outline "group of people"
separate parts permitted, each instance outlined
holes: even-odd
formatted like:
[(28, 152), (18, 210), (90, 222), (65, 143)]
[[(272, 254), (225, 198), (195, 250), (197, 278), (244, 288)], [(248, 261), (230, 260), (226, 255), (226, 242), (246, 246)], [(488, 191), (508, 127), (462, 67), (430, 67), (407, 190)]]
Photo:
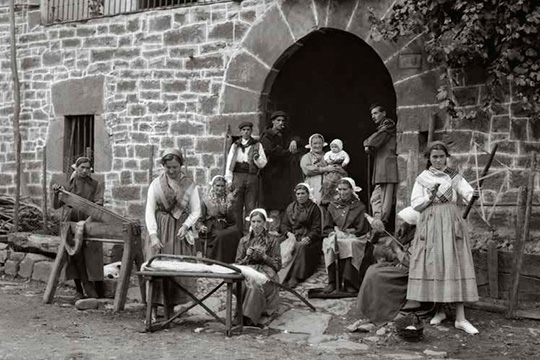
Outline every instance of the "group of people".
[[(271, 114), (272, 127), (263, 132), (259, 140), (252, 138), (253, 124), (246, 122), (239, 125), (240, 138), (232, 144), (226, 160), (226, 172), (212, 178), (206, 198), (201, 199), (195, 183), (183, 170), (184, 159), (181, 151), (174, 149), (164, 150), (161, 160), (163, 172), (149, 185), (145, 217), (150, 246), (154, 253), (193, 255), (197, 253), (196, 238), (207, 244), (207, 257), (224, 262), (251, 266), (271, 279), (293, 286), (306, 279), (314, 273), (323, 254), (329, 282), (323, 292), (331, 293), (339, 288), (348, 293), (358, 293), (359, 308), (365, 316), (387, 321), (406, 299), (421, 302), (456, 303), (456, 327), (472, 334), (478, 331), (465, 319), (463, 303), (478, 299), (467, 228), (459, 213), (457, 204), (462, 198), (469, 200), (475, 194), (470, 185), (454, 170), (447, 166), (449, 153), (445, 144), (435, 141), (427, 150), (427, 169), (418, 176), (412, 192), (411, 205), (404, 221), (417, 226), (414, 238), (409, 230), (401, 234), (400, 239), (408, 239), (412, 245), (410, 258), (395, 245), (387, 247), (394, 256), (389, 263), (393, 266), (400, 264), (400, 273), (388, 276), (388, 266), (375, 265), (374, 244), (390, 221), (395, 197), (397, 174), (395, 121), (388, 118), (383, 106), (374, 106), (370, 111), (378, 130), (364, 142), (365, 151), (374, 158), (373, 180), (374, 190), (370, 200), (375, 220), (370, 226), (366, 207), (358, 197), (359, 188), (345, 170), (351, 159), (339, 139), (332, 140), (330, 152), (324, 153), (325, 139), (321, 134), (312, 134), (306, 146), (310, 151), (299, 158), (299, 138), (292, 138), (284, 129), (288, 116), (283, 111)], [(262, 315), (276, 311), (279, 299), (277, 287), (270, 282), (263, 285), (245, 284), (242, 296), (244, 318), (238, 320), (250, 324), (258, 324)], [(96, 202), (101, 201), (97, 185), (89, 175), (90, 159), (82, 158), (77, 161), (68, 190)], [(92, 280), (96, 280), (89, 270), (89, 249), (72, 262), (82, 263), (74, 277), (81, 280), (85, 288), (77, 287), (79, 291), (92, 295)], [(168, 303), (172, 308), (189, 300), (178, 288), (169, 286)], [(387, 297), (392, 308), (389, 312), (377, 305), (377, 297)], [(440, 306), (430, 323), (437, 324), (446, 318)], [(156, 291), (150, 305), (164, 304), (160, 291)], [(194, 281), (178, 278), (182, 286), (193, 290), (196, 285)], [(385, 288), (380, 281), (398, 279), (398, 285)], [(398, 301), (391, 301), (397, 293)]]

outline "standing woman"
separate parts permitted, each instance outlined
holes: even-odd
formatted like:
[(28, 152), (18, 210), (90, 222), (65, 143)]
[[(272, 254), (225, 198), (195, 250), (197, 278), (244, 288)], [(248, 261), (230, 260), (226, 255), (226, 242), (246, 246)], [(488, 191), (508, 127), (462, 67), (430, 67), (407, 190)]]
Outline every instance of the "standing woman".
[(284, 267), (280, 275), (282, 283), (289, 283), (289, 287), (294, 287), (300, 282), (305, 280), (315, 272), (318, 266), (322, 249), (321, 210), (311, 199), (311, 190), (308, 184), (304, 183), (298, 183), (294, 189), (294, 194), (297, 199), (288, 206), (282, 220), (281, 229), (281, 234), (291, 237), (295, 239), (293, 260), (289, 266)]
[(227, 263), (234, 263), (238, 244), (241, 234), (236, 225), (236, 219), (232, 196), (227, 189), (227, 183), (225, 177), (220, 175), (216, 175), (211, 182), (209, 194), (201, 205), (201, 217), (199, 221), (199, 227), (200, 237), (206, 241), (209, 247), (208, 258)]
[[(279, 243), (277, 239), (269, 236), (266, 224), (270, 221), (265, 210), (260, 208), (252, 210), (247, 220), (250, 222), (250, 230), (248, 234), (241, 239), (238, 248), (236, 258), (236, 264), (243, 265), (247, 265), (258, 271), (264, 273), (269, 279), (279, 282), (278, 272), (281, 268), (281, 256)], [(242, 303), (244, 319), (242, 319), (245, 325), (255, 325), (259, 324), (261, 316), (265, 314), (271, 315), (278, 307), (279, 303), (279, 291), (276, 285), (270, 282), (259, 284), (254, 281), (248, 280), (243, 283)]]
[(426, 154), (428, 167), (416, 178), (411, 197), (411, 206), (421, 213), (411, 255), (407, 299), (412, 300), (439, 303), (439, 309), (430, 322), (433, 326), (440, 323), (446, 318), (441, 303), (455, 303), (456, 309), (455, 327), (471, 334), (475, 334), (479, 331), (465, 318), (464, 303), (478, 301), (478, 295), (469, 237), (466, 225), (456, 204), (463, 198), (468, 201), (475, 195), (473, 188), (455, 170), (446, 166), (449, 153), (446, 144), (440, 141), (435, 141), (429, 145)]
[(336, 167), (333, 165), (328, 165), (324, 159), (323, 147), (327, 145), (322, 134), (317, 133), (310, 136), (308, 144), (306, 146), (310, 151), (301, 158), (300, 166), (304, 175), (304, 180), (313, 190), (313, 196), (315, 204), (320, 204), (322, 197), (323, 176), (326, 172), (333, 171)]
[[(184, 162), (182, 154), (178, 149), (166, 149), (163, 154), (161, 161), (164, 170), (160, 176), (153, 180), (148, 190), (145, 219), (150, 239), (150, 244), (154, 253), (181, 255), (195, 255), (194, 239), (189, 231), (196, 222), (200, 216), (200, 201), (196, 185), (181, 169)], [(167, 296), (173, 309), (175, 305), (187, 303), (191, 299), (176, 286), (170, 286)], [(171, 278), (192, 292), (196, 288), (196, 280), (189, 278)], [(153, 305), (164, 304), (160, 284), (155, 286), (154, 298), (150, 300)]]
[[(68, 256), (65, 272), (66, 280), (73, 279), (75, 283), (78, 296), (82, 297), (86, 296), (92, 298), (103, 297), (103, 280), (104, 276), (103, 267), (103, 250), (102, 243), (94, 241), (83, 242), (81, 252), (72, 256)], [(91, 161), (88, 157), (79, 157), (72, 166), (75, 170), (72, 175), (67, 186), (67, 191), (84, 198), (98, 205), (104, 206), (104, 190), (103, 185), (91, 177), (92, 166)], [(72, 208), (68, 206), (64, 206), (62, 217), (63, 221), (69, 221), (76, 222), (87, 219), (88, 215), (81, 211)], [(53, 206), (56, 209), (64, 205), (58, 197), (58, 191), (54, 191)], [(57, 190), (61, 187), (53, 184), (53, 189)]]

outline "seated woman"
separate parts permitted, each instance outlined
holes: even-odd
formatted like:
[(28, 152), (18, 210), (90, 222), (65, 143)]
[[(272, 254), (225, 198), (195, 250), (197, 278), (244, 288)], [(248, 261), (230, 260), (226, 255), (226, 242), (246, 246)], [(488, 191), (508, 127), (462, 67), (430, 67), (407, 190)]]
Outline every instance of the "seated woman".
[(211, 187), (208, 195), (201, 205), (201, 215), (198, 226), (200, 238), (206, 242), (209, 249), (206, 255), (208, 258), (227, 263), (234, 263), (237, 249), (241, 234), (236, 225), (232, 196), (228, 194), (225, 177), (217, 174), (212, 180)]
[[(323, 290), (327, 293), (332, 292), (344, 282), (345, 292), (354, 293), (358, 292), (366, 269), (374, 262), (373, 253), (373, 247), (367, 235), (370, 229), (369, 224), (365, 217), (365, 206), (355, 193), (361, 191), (352, 178), (344, 177), (339, 182), (337, 190), (338, 198), (329, 204), (325, 217), (323, 250), (329, 281), (328, 286)], [(339, 257), (339, 268), (336, 270), (336, 238)], [(335, 283), (337, 276), (339, 284)]]
[[(258, 271), (264, 273), (270, 280), (279, 281), (278, 272), (281, 268), (281, 260), (280, 247), (276, 238), (269, 236), (266, 226), (268, 218), (265, 209), (254, 209), (246, 220), (250, 222), (250, 230), (248, 234), (241, 239), (238, 248), (236, 258), (236, 264), (243, 265), (247, 265)], [(242, 304), (244, 319), (242, 319), (245, 325), (258, 325), (263, 314), (271, 315), (278, 308), (279, 300), (279, 291), (276, 285), (270, 282), (260, 285), (248, 279), (243, 283)]]
[(404, 249), (388, 237), (382, 238), (375, 247), (375, 258), (381, 258), (378, 263), (368, 267), (357, 298), (357, 307), (362, 317), (377, 325), (381, 325), (393, 320), (405, 304), (407, 291), (409, 256), (406, 251), (415, 234), (417, 213), (410, 206), (397, 214), (402, 223), (399, 228), (397, 236)]
[(290, 287), (294, 287), (300, 282), (306, 279), (315, 272), (319, 263), (322, 246), (321, 229), (321, 212), (319, 208), (311, 199), (311, 189), (307, 183), (299, 183), (294, 189), (296, 200), (289, 205), (286, 210), (283, 217), (281, 227), (281, 233), (294, 241), (294, 247), (292, 251), (292, 260), (280, 272), (280, 279), (282, 283), (288, 282)]

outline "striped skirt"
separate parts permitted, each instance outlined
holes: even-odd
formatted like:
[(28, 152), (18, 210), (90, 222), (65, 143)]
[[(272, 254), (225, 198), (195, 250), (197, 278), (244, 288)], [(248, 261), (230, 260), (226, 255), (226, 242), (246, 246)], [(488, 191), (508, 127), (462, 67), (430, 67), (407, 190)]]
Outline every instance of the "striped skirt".
[(473, 302), (479, 300), (469, 237), (465, 222), (462, 218), (458, 207), (453, 203), (438, 203), (430, 206), (422, 212), (420, 218), (413, 244), (410, 262), (410, 268), (407, 295), (407, 299), (411, 300), (443, 303), (466, 302)]

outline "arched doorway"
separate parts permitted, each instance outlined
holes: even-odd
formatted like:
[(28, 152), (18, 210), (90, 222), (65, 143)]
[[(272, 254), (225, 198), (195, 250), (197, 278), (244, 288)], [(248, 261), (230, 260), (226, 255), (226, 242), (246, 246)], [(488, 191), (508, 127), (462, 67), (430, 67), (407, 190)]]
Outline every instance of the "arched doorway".
[[(311, 33), (296, 43), (279, 58), (274, 66), (278, 71), (277, 76), (269, 76), (266, 80), (261, 103), (263, 112), (268, 114), (275, 110), (285, 110), (290, 116), (290, 125), (292, 133), (306, 139), (313, 133), (322, 133), (329, 143), (332, 139), (339, 138), (345, 143), (344, 147), (351, 157), (351, 163), (347, 169), (349, 173), (363, 189), (367, 189), (367, 157), (363, 148), (363, 141), (377, 129), (370, 117), (369, 107), (374, 103), (378, 103), (386, 107), (389, 116), (395, 118), (396, 98), (392, 80), (384, 64), (374, 50), (362, 40), (354, 35), (344, 31), (325, 28)], [(367, 202), (367, 191), (363, 191), (361, 195), (362, 201)], [(261, 126), (262, 129), (269, 124), (266, 118)]]

